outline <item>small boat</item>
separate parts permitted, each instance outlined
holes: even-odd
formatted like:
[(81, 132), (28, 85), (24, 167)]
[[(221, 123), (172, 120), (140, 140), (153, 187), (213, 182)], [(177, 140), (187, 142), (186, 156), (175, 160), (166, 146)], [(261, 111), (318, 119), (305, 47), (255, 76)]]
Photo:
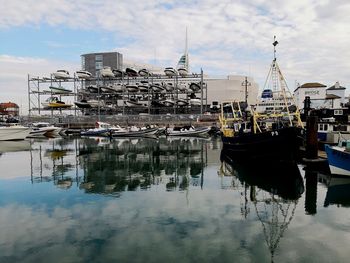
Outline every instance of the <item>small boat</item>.
[(113, 132), (122, 131), (126, 131), (118, 125), (115, 126), (105, 122), (96, 122), (95, 124), (95, 128), (86, 130), (87, 131), (82, 131), (80, 134), (83, 136), (110, 136)]
[(105, 105), (104, 101), (100, 100), (90, 99), (92, 100), (88, 100), (87, 103), (90, 104), (91, 107), (93, 108), (104, 107)]
[(134, 77), (138, 76), (138, 71), (135, 69), (131, 67), (129, 67), (125, 69), (126, 75), (130, 77)]
[(87, 108), (91, 108), (91, 106), (87, 101), (87, 100), (82, 99), (82, 100), (74, 102), (75, 105), (79, 108), (85, 109)]
[(80, 71), (76, 71), (76, 76), (80, 79), (89, 79), (93, 76), (92, 75), (90, 72), (83, 70), (78, 70)]
[(134, 84), (129, 84), (124, 87), (126, 88), (128, 92), (138, 92), (139, 90), (139, 89), (138, 85)]
[(19, 125), (14, 125), (10, 126), (0, 126), (0, 141), (5, 141), (20, 140), (24, 140), (29, 134), (31, 130), (31, 128), (30, 127), (26, 127)]
[(209, 127), (195, 127), (191, 125), (187, 126), (178, 127), (170, 128), (166, 128), (165, 133), (168, 136), (200, 136), (207, 135), (211, 128)]
[(154, 92), (160, 92), (164, 90), (164, 87), (159, 83), (153, 83), (155, 84), (151, 84), (150, 86)]
[(56, 93), (71, 93), (72, 91), (73, 90), (66, 89), (62, 87), (57, 87), (52, 86), (48, 87), (51, 89), (51, 92)]
[(53, 126), (46, 122), (38, 122), (32, 124), (32, 130), (29, 135), (28, 137), (32, 138), (43, 137), (49, 137), (51, 138), (60, 136), (60, 132), (64, 129), (57, 127)]
[(100, 71), (100, 74), (102, 78), (114, 78), (115, 76), (111, 69), (111, 67), (107, 66), (103, 67)]
[(91, 93), (98, 93), (99, 89), (97, 86), (93, 85), (90, 85), (85, 88)]
[(125, 86), (119, 83), (114, 83), (112, 86), (112, 87), (115, 91), (116, 92), (121, 92), (125, 90)]
[(337, 146), (335, 146), (325, 145), (325, 149), (327, 156), (330, 170), (332, 174), (350, 176), (350, 140), (346, 140), (348, 141), (340, 141)]
[(177, 85), (176, 89), (181, 92), (186, 92), (187, 90), (187, 85), (183, 83), (181, 83)]
[(58, 97), (51, 97), (46, 100), (46, 101), (42, 103), (42, 106), (46, 109), (56, 109), (69, 108), (73, 106), (71, 104), (67, 104), (62, 101), (59, 100)]
[(166, 76), (172, 77), (177, 75), (177, 71), (173, 68), (172, 67), (168, 67), (166, 68), (165, 68), (164, 72)]
[(201, 87), (200, 83), (197, 83), (193, 82), (191, 83), (190, 83), (189, 87), (192, 91), (197, 92), (201, 89)]
[(177, 70), (180, 76), (184, 77), (188, 75), (188, 70), (185, 68), (178, 68)]
[(124, 102), (126, 106), (131, 107), (146, 107), (148, 106), (147, 103), (144, 103), (140, 101), (135, 98), (130, 98), (130, 99)]
[(138, 88), (140, 92), (148, 92), (149, 86), (147, 84), (143, 83), (139, 85), (138, 84)]
[(178, 106), (187, 106), (189, 104), (188, 101), (187, 101), (184, 99), (178, 99), (176, 103), (177, 103)]
[(171, 107), (174, 106), (175, 102), (174, 100), (170, 99), (164, 99), (166, 100), (160, 101), (163, 105), (167, 107)]
[(139, 70), (138, 74), (141, 76), (146, 77), (151, 75), (151, 73), (146, 69), (143, 69)]
[(193, 106), (200, 106), (201, 104), (201, 100), (198, 98), (193, 98), (189, 100), (190, 105)]
[(101, 92), (106, 93), (114, 93), (117, 91), (113, 88), (115, 87), (111, 85), (106, 86), (108, 85), (104, 86), (101, 86), (100, 88)]
[(174, 85), (171, 83), (163, 83), (163, 86), (167, 92), (172, 92), (174, 89)]
[(114, 76), (119, 78), (123, 76), (124, 74), (124, 72), (122, 70), (118, 69), (113, 69), (112, 71), (114, 75)]
[(113, 137), (135, 137), (152, 136), (156, 135), (158, 131), (158, 127), (150, 127), (152, 126), (140, 127), (132, 126), (127, 128), (126, 128), (123, 130), (117, 131), (113, 131), (112, 136)]
[(57, 72), (52, 73), (52, 76), (56, 79), (63, 79), (63, 80), (71, 78), (70, 77), (69, 72), (66, 70), (57, 70)]

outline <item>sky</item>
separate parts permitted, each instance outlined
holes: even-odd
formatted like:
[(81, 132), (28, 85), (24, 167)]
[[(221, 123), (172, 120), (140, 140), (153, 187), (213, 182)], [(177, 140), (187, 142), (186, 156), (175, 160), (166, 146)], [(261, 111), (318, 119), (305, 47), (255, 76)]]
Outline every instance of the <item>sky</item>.
[(141, 1), (135, 0), (103, 0), (78, 0), (74, 1), (62, 0), (25, 0), (0, 0), (0, 101), (12, 101), (24, 106), (28, 105), (28, 74), (32, 75), (47, 76), (58, 69), (66, 69), (72, 72), (81, 68), (80, 55), (86, 53), (109, 51), (117, 51), (123, 54), (124, 60), (130, 60), (142, 63), (150, 63), (160, 67), (175, 67), (185, 48), (185, 32), (188, 27), (188, 40), (190, 67), (191, 72), (199, 72), (202, 67), (205, 74), (212, 76), (224, 76), (235, 74), (253, 77), (262, 90), (273, 56), (273, 38), (275, 34), (279, 43), (277, 47), (277, 60), (291, 91), (295, 89), (297, 83), (320, 82), (329, 86), (337, 81), (349, 91), (350, 83), (350, 15), (350, 0), (290, 0), (286, 1), (268, 0), (212, 0), (190, 1), (154, 0)]

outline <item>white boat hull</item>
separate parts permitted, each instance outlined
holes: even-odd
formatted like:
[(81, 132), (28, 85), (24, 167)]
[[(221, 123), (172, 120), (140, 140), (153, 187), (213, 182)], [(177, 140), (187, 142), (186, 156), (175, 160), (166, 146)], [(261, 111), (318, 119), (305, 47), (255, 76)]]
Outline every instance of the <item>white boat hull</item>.
[(70, 77), (70, 76), (64, 73), (59, 72), (56, 72), (52, 73), (52, 74), (55, 79), (69, 79)]
[(14, 126), (12, 127), (0, 127), (0, 141), (20, 140), (24, 140), (29, 134), (32, 128), (20, 126)]

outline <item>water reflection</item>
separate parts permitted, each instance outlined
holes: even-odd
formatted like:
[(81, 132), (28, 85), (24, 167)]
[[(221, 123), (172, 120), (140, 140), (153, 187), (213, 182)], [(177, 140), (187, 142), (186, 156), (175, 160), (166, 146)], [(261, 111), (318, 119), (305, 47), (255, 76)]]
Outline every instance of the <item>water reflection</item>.
[(186, 191), (189, 186), (198, 187), (203, 187), (203, 169), (207, 164), (207, 147), (208, 139), (196, 138), (125, 138), (121, 139), (95, 138), (69, 139), (65, 138), (45, 142), (34, 143), (31, 152), (31, 177), (33, 183), (53, 181), (56, 186), (62, 189), (68, 189), (75, 183), (79, 188), (87, 193), (101, 193), (119, 196), (122, 191), (146, 190), (153, 186), (165, 187), (166, 191)]
[(327, 207), (331, 205), (335, 205), (339, 207), (350, 207), (350, 178), (346, 177), (338, 177), (333, 175), (329, 175), (319, 174), (318, 178), (319, 178), (320, 183), (321, 182), (327, 186), (327, 191), (324, 202), (324, 207)]
[(239, 183), (243, 186), (241, 196), (245, 197), (241, 205), (241, 214), (246, 219), (248, 215), (253, 210), (258, 219), (261, 223), (265, 240), (271, 255), (271, 260), (273, 263), (275, 253), (281, 238), (283, 236), (294, 216), (298, 201), (304, 191), (304, 184), (298, 167), (295, 162), (275, 162), (264, 160), (252, 163), (248, 161), (246, 162), (237, 162), (231, 158), (225, 151), (221, 151), (221, 157), (222, 165), (220, 169), (220, 174), (224, 176), (231, 176), (233, 186)]

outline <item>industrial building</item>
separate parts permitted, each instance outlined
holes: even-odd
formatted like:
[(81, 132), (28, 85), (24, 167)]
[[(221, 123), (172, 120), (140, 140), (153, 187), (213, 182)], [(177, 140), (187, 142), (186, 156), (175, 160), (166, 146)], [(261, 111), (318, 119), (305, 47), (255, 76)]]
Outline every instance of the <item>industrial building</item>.
[(98, 77), (98, 75), (99, 71), (104, 68), (102, 67), (108, 66), (114, 69), (120, 69), (120, 71), (123, 67), (123, 56), (121, 53), (115, 52), (102, 52), (98, 53), (93, 53), (85, 54), (81, 55), (81, 64), (82, 70), (85, 70), (91, 73), (93, 77)]

